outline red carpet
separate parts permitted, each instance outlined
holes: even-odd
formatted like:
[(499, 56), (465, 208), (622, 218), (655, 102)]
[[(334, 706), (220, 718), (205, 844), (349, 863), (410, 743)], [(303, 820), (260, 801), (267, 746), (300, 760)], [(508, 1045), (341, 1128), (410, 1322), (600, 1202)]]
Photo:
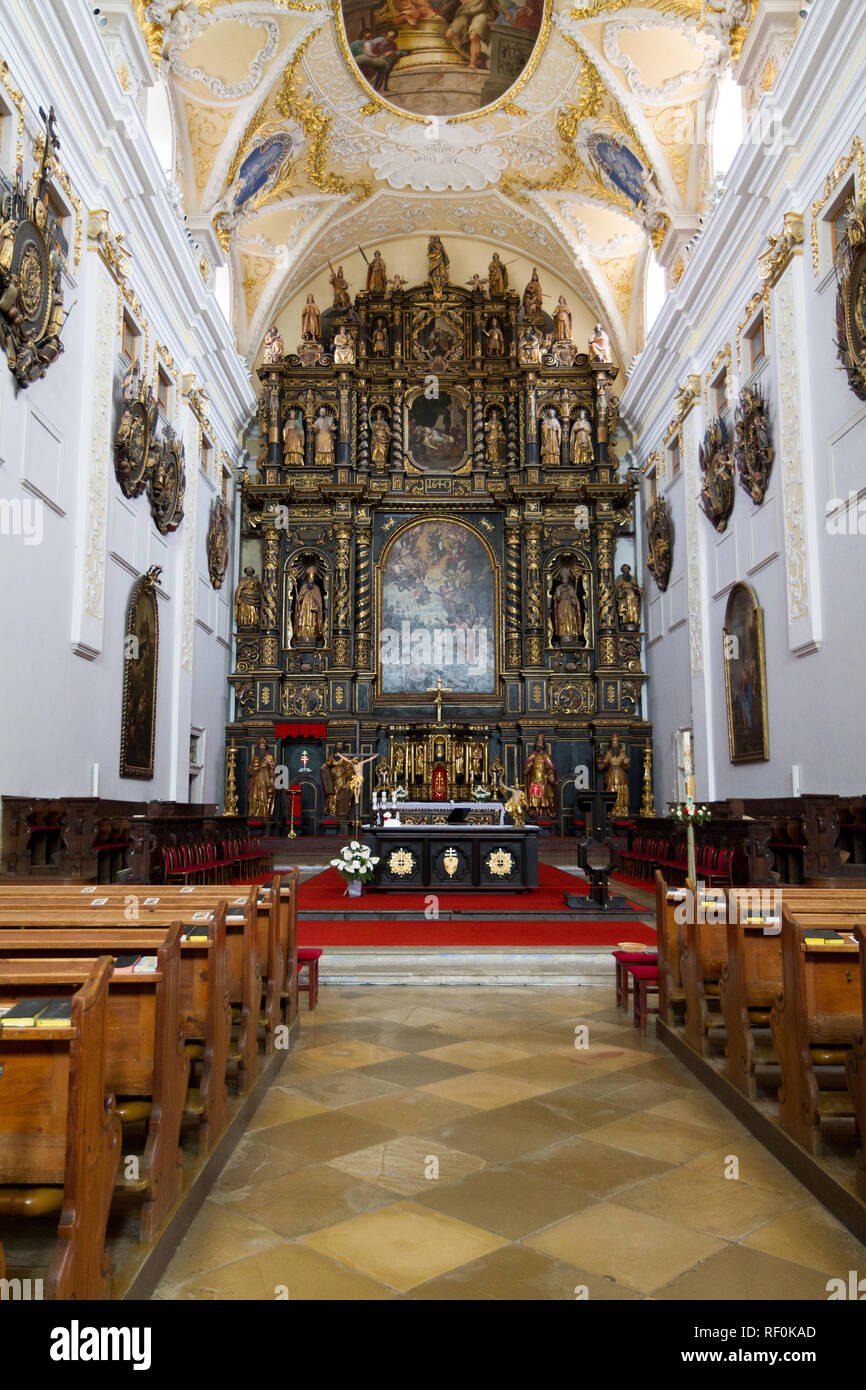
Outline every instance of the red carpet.
[(402, 922), (356, 919), (299, 921), (299, 945), (321, 947), (422, 946), (434, 949), (446, 947), (525, 947), (592, 946), (613, 948), (620, 941), (638, 941), (654, 947), (656, 940), (655, 930), (641, 923), (608, 921), (577, 922), (432, 920), (420, 922)]
[[(438, 895), (443, 910), (496, 912), (500, 910), (522, 911), (534, 915), (565, 910), (564, 892), (585, 896), (588, 891), (587, 884), (573, 875), (549, 865), (541, 864), (539, 868), (539, 889), (525, 892), (463, 893), (443, 891)], [(427, 897), (435, 894), (432, 889), (404, 893), (382, 892), (366, 886), (361, 900), (348, 898), (344, 879), (335, 868), (330, 867), (303, 882), (299, 892), (299, 911), (344, 912), (359, 908), (365, 911), (380, 909), (424, 912)]]

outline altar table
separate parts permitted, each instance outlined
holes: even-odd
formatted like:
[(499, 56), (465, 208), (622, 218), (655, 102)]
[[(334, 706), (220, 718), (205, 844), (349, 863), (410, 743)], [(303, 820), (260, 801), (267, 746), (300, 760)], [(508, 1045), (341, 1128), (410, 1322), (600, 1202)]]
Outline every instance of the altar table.
[(364, 838), (379, 858), (374, 883), (379, 891), (404, 891), (423, 890), (472, 892), (527, 891), (538, 887), (538, 826), (482, 826), (459, 824), (451, 825), (364, 827)]

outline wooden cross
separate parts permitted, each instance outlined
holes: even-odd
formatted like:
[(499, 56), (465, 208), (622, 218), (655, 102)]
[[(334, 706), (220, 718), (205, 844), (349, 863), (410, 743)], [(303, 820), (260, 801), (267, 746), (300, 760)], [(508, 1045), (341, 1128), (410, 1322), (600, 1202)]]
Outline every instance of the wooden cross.
[(442, 697), (444, 693), (453, 693), (453, 688), (443, 687), (440, 675), (437, 681), (437, 687), (432, 687), (428, 688), (428, 693), (433, 693), (436, 697), (433, 703), (437, 706), (437, 723), (441, 725), (442, 719)]

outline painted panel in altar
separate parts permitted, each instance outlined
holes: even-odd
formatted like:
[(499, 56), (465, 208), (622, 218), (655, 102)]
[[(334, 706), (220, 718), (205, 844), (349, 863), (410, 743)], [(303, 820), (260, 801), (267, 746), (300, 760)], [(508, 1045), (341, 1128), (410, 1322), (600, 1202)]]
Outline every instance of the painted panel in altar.
[(381, 690), (383, 694), (426, 694), (441, 675), (443, 686), (458, 692), (495, 693), (496, 621), (496, 581), (491, 559), (482, 540), (464, 525), (449, 522), (427, 521), (415, 523), (399, 533), (385, 554), (381, 598), (380, 651)]

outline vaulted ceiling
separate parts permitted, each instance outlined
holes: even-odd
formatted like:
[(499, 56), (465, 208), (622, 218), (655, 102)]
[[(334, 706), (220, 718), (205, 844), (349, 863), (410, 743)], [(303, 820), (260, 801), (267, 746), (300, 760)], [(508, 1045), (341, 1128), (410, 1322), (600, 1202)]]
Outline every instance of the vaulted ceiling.
[[(433, 229), (460, 251), (460, 263), (484, 275), (493, 249), (519, 266), (511, 278), (517, 289), (525, 265), (537, 264), (543, 282), (583, 303), (585, 318), (602, 319), (624, 364), (643, 346), (645, 270), (654, 249), (675, 277), (677, 253), (694, 230), (712, 184), (709, 139), (719, 86), (744, 40), (754, 4), (749, 0), (592, 1), (576, 7), (567, 0), (545, 0), (536, 50), (515, 85), (495, 104), (457, 118), (407, 116), (363, 80), (347, 47), (340, 0), (322, 5), (300, 0), (189, 0), (161, 5), (132, 0), (148, 45), (170, 95), (176, 130), (176, 170), (191, 228), (205, 248), (217, 238), (231, 270), (233, 316), (240, 350), (253, 359), (271, 322), (291, 318), (306, 287), (327, 285), (328, 262), (344, 262), (351, 289), (361, 288), (362, 255), (380, 246), (391, 271)], [(611, 173), (607, 152), (626, 148), (626, 174)], [(250, 156), (259, 151), (272, 176), (262, 181)], [(408, 280), (422, 280), (427, 266), (419, 249), (417, 270)]]

